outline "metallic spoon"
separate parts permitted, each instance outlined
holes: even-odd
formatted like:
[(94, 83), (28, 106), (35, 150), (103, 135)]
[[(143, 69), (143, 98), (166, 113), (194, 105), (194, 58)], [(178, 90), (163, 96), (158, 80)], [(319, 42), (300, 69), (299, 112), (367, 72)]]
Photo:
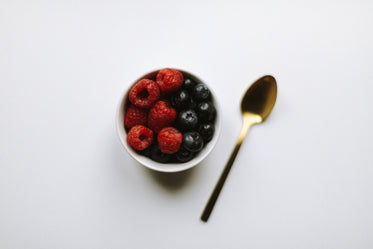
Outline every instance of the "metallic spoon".
[(241, 110), (243, 118), (243, 125), (234, 149), (209, 199), (202, 214), (201, 219), (202, 221), (207, 222), (228, 175), (239, 150), (242, 143), (250, 127), (255, 124), (263, 122), (270, 114), (275, 104), (277, 95), (277, 85), (274, 77), (267, 75), (254, 82), (246, 92), (241, 103)]

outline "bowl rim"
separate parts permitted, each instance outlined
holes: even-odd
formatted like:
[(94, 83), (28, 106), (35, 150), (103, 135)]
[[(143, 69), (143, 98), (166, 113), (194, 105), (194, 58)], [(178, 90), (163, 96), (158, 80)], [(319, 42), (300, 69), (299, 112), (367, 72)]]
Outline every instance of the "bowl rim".
[(139, 154), (131, 147), (127, 143), (127, 134), (125, 130), (124, 123), (124, 109), (128, 103), (128, 94), (131, 87), (140, 80), (150, 76), (159, 72), (163, 68), (150, 71), (140, 77), (134, 81), (126, 88), (122, 94), (117, 107), (116, 116), (116, 130), (120, 141), (122, 145), (133, 159), (138, 162), (142, 165), (148, 168), (156, 171), (169, 173), (174, 172), (178, 172), (186, 170), (196, 166), (204, 160), (208, 156), (215, 146), (220, 136), (221, 130), (221, 109), (215, 93), (213, 89), (203, 80), (190, 72), (182, 69), (174, 68), (173, 69), (177, 70), (197, 81), (203, 83), (207, 85), (213, 97), (213, 102), (216, 109), (215, 128), (214, 135), (212, 139), (202, 150), (196, 157), (189, 161), (184, 163), (160, 163), (153, 160), (145, 156)]

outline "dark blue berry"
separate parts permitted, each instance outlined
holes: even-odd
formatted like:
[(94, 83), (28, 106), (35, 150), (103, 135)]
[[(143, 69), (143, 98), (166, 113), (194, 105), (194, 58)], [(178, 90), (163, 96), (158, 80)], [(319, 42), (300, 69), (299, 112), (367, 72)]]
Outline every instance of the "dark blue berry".
[(192, 109), (196, 108), (198, 103), (192, 98), (190, 98), (189, 106), (187, 106), (191, 109)]
[(166, 154), (161, 151), (158, 144), (154, 144), (151, 148), (151, 159), (153, 159), (155, 161), (162, 163), (167, 163), (171, 158), (172, 157), (171, 154)]
[(200, 83), (196, 85), (193, 90), (193, 97), (197, 102), (201, 102), (205, 100), (208, 100), (210, 96), (210, 91), (206, 85), (202, 83)]
[(200, 121), (213, 121), (215, 117), (216, 113), (216, 110), (212, 102), (201, 102), (203, 103), (199, 103), (195, 110), (196, 110), (196, 112)]
[(185, 78), (184, 82), (182, 86), (182, 88), (186, 90), (191, 92), (196, 84), (195, 81), (194, 81), (189, 78)]
[(191, 152), (196, 152), (200, 151), (203, 147), (204, 143), (202, 136), (197, 132), (191, 131), (193, 132), (188, 132), (183, 135), (183, 137), (182, 144), (184, 148)]
[(195, 153), (189, 151), (183, 147), (179, 147), (181, 148), (175, 153), (175, 156), (178, 161), (183, 163), (189, 161), (193, 158), (194, 158), (195, 154)]
[(171, 100), (171, 104), (174, 108), (179, 109), (183, 109), (189, 106), (190, 102), (190, 95), (188, 91), (186, 90), (179, 90), (174, 94), (172, 95)]
[(211, 140), (213, 136), (215, 129), (214, 125), (211, 123), (200, 124), (199, 130), (198, 130), (203, 139), (205, 144)]
[(198, 124), (198, 117), (195, 111), (191, 109), (186, 109), (188, 110), (184, 110), (179, 113), (177, 121), (178, 127), (176, 127), (183, 131), (188, 131), (196, 129)]
[(151, 157), (151, 146), (150, 146), (145, 149), (141, 151), (138, 151), (139, 153), (147, 157)]

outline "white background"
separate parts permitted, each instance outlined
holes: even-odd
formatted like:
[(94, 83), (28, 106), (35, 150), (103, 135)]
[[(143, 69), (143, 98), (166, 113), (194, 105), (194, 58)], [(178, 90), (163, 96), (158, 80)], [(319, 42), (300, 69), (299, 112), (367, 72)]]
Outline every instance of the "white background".
[[(0, 249), (125, 248), (207, 248), (220, 249), (251, 248), (316, 249), (373, 248), (373, 113), (372, 109), (373, 89), (373, 3), (369, 1), (281, 1), (63, 1), (8, 1), (0, 0)], [(115, 131), (114, 119), (118, 102), (124, 90), (137, 78), (145, 73), (163, 67), (183, 68), (204, 79), (215, 91), (222, 108), (222, 134), (216, 147), (205, 161), (192, 170), (173, 175), (153, 172), (134, 162), (121, 146)], [(278, 100), (272, 114), (265, 123), (253, 127), (243, 145), (217, 204), (208, 223), (200, 222), (199, 217), (237, 138), (241, 125), (239, 103), (245, 89), (255, 80), (265, 74), (272, 74), (278, 81)]]

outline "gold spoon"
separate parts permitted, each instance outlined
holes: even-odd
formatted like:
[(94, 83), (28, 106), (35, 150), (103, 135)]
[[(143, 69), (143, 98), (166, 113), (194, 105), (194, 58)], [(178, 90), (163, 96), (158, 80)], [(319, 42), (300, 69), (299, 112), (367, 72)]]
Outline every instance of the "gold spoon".
[(250, 127), (255, 124), (261, 123), (268, 117), (272, 110), (276, 101), (277, 93), (277, 85), (274, 77), (268, 75), (262, 77), (252, 84), (243, 97), (241, 104), (241, 110), (243, 118), (243, 125), (234, 149), (207, 203), (201, 217), (201, 221), (207, 222), (227, 177), (243, 141)]

